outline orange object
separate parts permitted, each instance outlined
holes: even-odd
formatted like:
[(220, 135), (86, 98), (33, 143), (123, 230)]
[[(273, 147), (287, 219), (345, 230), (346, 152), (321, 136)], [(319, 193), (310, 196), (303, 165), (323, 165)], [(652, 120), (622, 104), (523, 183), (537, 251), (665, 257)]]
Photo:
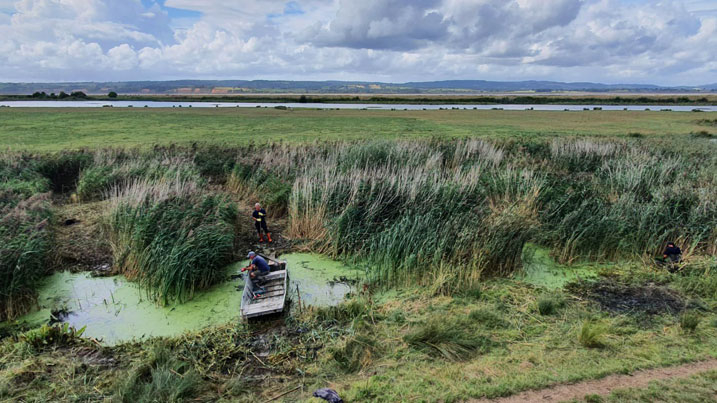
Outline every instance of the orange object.
[(268, 233), (267, 234), (268, 243), (272, 243), (273, 241), (271, 237), (271, 235), (272, 234)]

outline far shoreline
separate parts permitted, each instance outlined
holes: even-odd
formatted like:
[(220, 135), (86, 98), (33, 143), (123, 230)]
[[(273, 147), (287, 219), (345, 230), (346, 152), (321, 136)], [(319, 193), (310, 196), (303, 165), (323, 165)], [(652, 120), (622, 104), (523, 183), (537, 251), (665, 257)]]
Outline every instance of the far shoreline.
[(432, 94), (375, 94), (267, 93), (229, 94), (123, 94), (113, 98), (102, 94), (90, 94), (85, 97), (69, 97), (62, 99), (48, 97), (40, 98), (29, 95), (0, 95), (0, 101), (102, 101), (207, 102), (245, 102), (286, 103), (339, 103), (370, 104), (487, 104), (507, 105), (517, 104), (623, 105), (679, 105), (712, 106), (717, 105), (717, 93), (582, 93), (567, 92), (557, 93), (547, 93), (531, 92), (527, 93)]

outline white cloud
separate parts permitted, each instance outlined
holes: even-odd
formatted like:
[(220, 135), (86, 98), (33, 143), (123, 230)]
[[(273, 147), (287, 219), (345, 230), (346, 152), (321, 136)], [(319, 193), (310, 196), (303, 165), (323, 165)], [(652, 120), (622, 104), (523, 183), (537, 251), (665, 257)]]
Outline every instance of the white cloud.
[[(0, 81), (41, 80), (102, 80), (197, 78), (355, 79), (393, 81), (457, 79), (491, 79), (508, 80), (541, 79), (617, 82), (632, 81), (678, 84), (717, 82), (717, 24), (715, 1), (699, 0), (674, 1), (560, 0), (267, 0), (260, 1), (171, 0), (146, 6), (139, 0), (0, 0)], [(197, 11), (202, 15), (189, 17), (166, 7)]]

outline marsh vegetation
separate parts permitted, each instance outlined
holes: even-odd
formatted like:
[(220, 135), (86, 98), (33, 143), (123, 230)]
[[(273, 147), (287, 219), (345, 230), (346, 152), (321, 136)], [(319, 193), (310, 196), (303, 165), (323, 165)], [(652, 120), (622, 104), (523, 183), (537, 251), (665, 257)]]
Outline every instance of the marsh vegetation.
[[(365, 270), (365, 281), (343, 303), (329, 307), (305, 307), (276, 322), (245, 325), (235, 323), (139, 343), (101, 346), (69, 328), (12, 329), (0, 343), (0, 398), (32, 400), (99, 400), (265, 399), (300, 385), (308, 389), (331, 384), (351, 401), (444, 400), (502, 396), (522, 390), (714, 356), (717, 297), (717, 154), (709, 138), (683, 136), (669, 139), (645, 135), (579, 138), (550, 135), (457, 139), (415, 138), (301, 143), (273, 142), (237, 145), (158, 146), (134, 149), (92, 149), (51, 153), (14, 151), (0, 154), (0, 319), (12, 319), (34, 308), (38, 281), (59, 265), (53, 246), (60, 223), (55, 213), (66, 204), (100, 203), (101, 238), (109, 246), (112, 270), (135, 282), (158, 304), (184, 303), (225, 278), (224, 267), (251, 246), (251, 229), (243, 217), (243, 204), (262, 200), (293, 250), (310, 250), (353, 263)], [(531, 248), (539, 248), (556, 267), (590, 268), (592, 276), (570, 278), (552, 287), (531, 280), (522, 274)], [(676, 275), (650, 266), (668, 240), (683, 246), (685, 264)]]

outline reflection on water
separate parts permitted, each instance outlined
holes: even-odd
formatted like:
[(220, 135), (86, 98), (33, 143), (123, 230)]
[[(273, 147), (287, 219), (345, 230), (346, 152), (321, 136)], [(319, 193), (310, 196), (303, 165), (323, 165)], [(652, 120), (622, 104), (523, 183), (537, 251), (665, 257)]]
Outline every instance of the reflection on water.
[[(106, 277), (92, 277), (87, 273), (76, 273), (60, 272), (46, 278), (40, 288), (38, 302), (39, 310), (24, 317), (19, 320), (34, 326), (45, 323), (51, 318), (52, 312), (63, 312), (62, 318), (56, 318), (77, 328), (86, 327), (85, 336), (99, 339), (110, 345), (129, 340), (157, 336), (171, 336), (213, 325), (239, 320), (242, 284), (241, 280), (226, 281), (204, 292), (197, 293), (193, 299), (185, 303), (162, 307), (147, 299), (146, 293), (122, 276)], [(339, 303), (351, 289), (349, 284), (342, 282), (335, 283), (334, 279), (343, 278), (357, 279), (361, 272), (321, 256), (309, 254), (292, 254), (281, 257), (289, 262), (291, 289), (294, 293), (298, 284), (303, 305), (329, 305)], [(238, 273), (242, 265), (238, 263), (227, 268), (227, 277)]]

